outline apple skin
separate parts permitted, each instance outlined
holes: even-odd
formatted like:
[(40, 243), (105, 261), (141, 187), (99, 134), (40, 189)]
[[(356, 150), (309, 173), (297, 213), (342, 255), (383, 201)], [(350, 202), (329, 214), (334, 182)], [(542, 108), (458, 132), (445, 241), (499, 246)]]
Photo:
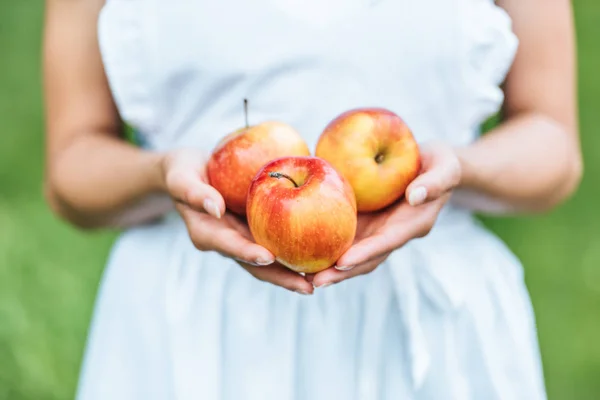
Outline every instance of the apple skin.
[(268, 121), (263, 123), (236, 131), (224, 137), (214, 149), (207, 163), (207, 174), (210, 185), (220, 192), (224, 199), (228, 210), (241, 216), (245, 216), (247, 193), (253, 178), (260, 169), (271, 160), (285, 156), (310, 156), (310, 151), (306, 143), (297, 131), (288, 125), (277, 121)]
[[(316, 157), (284, 157), (270, 162), (262, 168), (252, 182), (248, 195), (247, 214), (249, 228), (256, 242), (266, 248), (274, 254), (278, 262), (296, 272), (315, 273), (332, 266), (352, 244), (356, 233), (357, 221), (356, 200), (352, 189), (348, 182), (326, 161)], [(291, 181), (287, 177), (291, 178), (298, 186)]]
[(418, 145), (406, 123), (395, 113), (383, 108), (359, 108), (344, 112), (329, 123), (321, 135), (317, 144), (315, 155), (328, 161), (349, 181), (355, 193), (358, 212), (371, 212), (380, 210), (394, 203), (403, 196), (407, 187), (417, 176), (421, 168), (421, 159)]

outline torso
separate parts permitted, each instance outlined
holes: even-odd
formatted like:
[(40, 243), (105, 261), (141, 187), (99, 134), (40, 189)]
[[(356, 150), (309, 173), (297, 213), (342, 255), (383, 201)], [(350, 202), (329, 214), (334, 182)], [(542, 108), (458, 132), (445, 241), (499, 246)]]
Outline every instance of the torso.
[[(475, 223), (467, 211), (448, 207), (440, 215), (431, 233), (398, 249), (372, 273), (345, 281), (304, 297), (253, 278), (231, 260), (213, 252), (200, 252), (192, 245), (183, 222), (176, 215), (161, 222), (134, 228), (122, 235), (113, 250), (102, 285), (82, 374), (78, 399), (252, 399), (269, 400), (346, 398), (350, 399), (429, 398), (483, 399), (544, 398), (540, 363), (533, 337), (534, 327), (519, 263), (499, 240)], [(210, 151), (220, 138), (244, 125), (243, 98), (250, 101), (250, 123), (276, 119), (294, 126), (313, 149), (320, 132), (332, 118), (351, 107), (376, 106), (390, 109), (407, 121), (418, 141), (441, 140), (460, 145), (473, 141), (484, 118), (499, 109), (503, 96), (498, 86), (512, 62), (517, 43), (506, 14), (489, 0), (108, 0), (101, 16), (99, 37), (105, 67), (121, 116), (139, 132), (146, 147), (160, 150), (189, 145)]]
[[(374, 106), (389, 108), (406, 120), (420, 142), (440, 139), (462, 144), (473, 139), (477, 122), (463, 109), (473, 107), (472, 76), (472, 28), (464, 27), (466, 8), (476, 3), (489, 8), (488, 0), (430, 0), (410, 1), (382, 0), (327, 1), (265, 0), (250, 2), (236, 0), (208, 1), (131, 1), (108, 0), (101, 26), (101, 43), (112, 87), (124, 117), (138, 129), (152, 148), (164, 148), (182, 145), (192, 145), (210, 151), (218, 140), (244, 123), (242, 103), (244, 98), (249, 99), (251, 124), (267, 120), (279, 120), (290, 124), (300, 131), (313, 151), (318, 136), (328, 122), (340, 113), (353, 107)], [(134, 7), (137, 13), (134, 26), (121, 24), (115, 16), (121, 7)], [(505, 42), (499, 42), (487, 52), (506, 52), (511, 49)], [(476, 25), (483, 21), (468, 21)], [(501, 12), (490, 8), (492, 14)], [(487, 67), (483, 58), (482, 70)]]

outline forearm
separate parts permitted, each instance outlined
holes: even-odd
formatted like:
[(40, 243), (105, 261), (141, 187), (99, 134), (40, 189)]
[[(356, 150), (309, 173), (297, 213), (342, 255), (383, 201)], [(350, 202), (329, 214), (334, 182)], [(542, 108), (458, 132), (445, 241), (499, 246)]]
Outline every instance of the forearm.
[(457, 150), (462, 170), (462, 180), (455, 196), (455, 201), (477, 211), (492, 213), (507, 213), (538, 212), (548, 210), (565, 200), (578, 185), (582, 172), (582, 166), (578, 145), (572, 132), (567, 132), (563, 126), (546, 117), (533, 114), (524, 114), (508, 121), (470, 145)]
[(92, 134), (74, 135), (70, 142), (49, 157), (46, 181), (46, 197), (55, 212), (75, 225), (86, 228), (129, 225), (160, 215), (171, 205), (164, 193), (164, 185), (161, 166), (162, 155), (137, 148), (116, 137), (102, 133)]

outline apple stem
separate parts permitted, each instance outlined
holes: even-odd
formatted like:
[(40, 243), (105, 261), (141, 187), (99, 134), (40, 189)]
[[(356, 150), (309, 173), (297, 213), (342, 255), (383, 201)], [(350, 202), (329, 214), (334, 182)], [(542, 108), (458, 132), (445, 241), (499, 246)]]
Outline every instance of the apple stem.
[(246, 129), (250, 128), (249, 127), (248, 116), (248, 102), (246, 98), (244, 100), (244, 107), (245, 121)]
[(287, 179), (293, 183), (296, 188), (300, 186), (289, 176), (285, 174), (278, 172), (270, 172), (269, 175), (270, 177), (280, 179), (280, 178), (284, 178)]

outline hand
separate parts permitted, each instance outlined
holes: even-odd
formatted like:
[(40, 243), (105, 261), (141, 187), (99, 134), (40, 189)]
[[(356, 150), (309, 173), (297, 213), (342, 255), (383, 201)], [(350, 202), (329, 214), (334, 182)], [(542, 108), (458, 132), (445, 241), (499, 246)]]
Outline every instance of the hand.
[(388, 257), (391, 252), (401, 247), (412, 239), (426, 236), (432, 228), (440, 211), (449, 198), (452, 190), (459, 184), (461, 177), (460, 163), (452, 148), (438, 143), (422, 150), (422, 167), (420, 175), (408, 186), (405, 197), (402, 201), (376, 213), (359, 214), (356, 239), (352, 247), (341, 256), (334, 267), (327, 269), (316, 274), (310, 279), (315, 287), (324, 287), (353, 277), (371, 272)]
[(164, 185), (175, 203), (177, 209), (184, 221), (194, 246), (201, 251), (215, 251), (235, 261), (256, 278), (303, 294), (311, 294), (314, 287), (300, 275), (275, 262), (275, 256), (267, 250), (254, 242), (245, 222), (236, 216), (226, 212), (224, 199), (216, 189), (209, 185), (205, 169), (206, 159), (200, 152), (192, 150), (179, 150), (167, 154), (163, 159), (163, 166)]

